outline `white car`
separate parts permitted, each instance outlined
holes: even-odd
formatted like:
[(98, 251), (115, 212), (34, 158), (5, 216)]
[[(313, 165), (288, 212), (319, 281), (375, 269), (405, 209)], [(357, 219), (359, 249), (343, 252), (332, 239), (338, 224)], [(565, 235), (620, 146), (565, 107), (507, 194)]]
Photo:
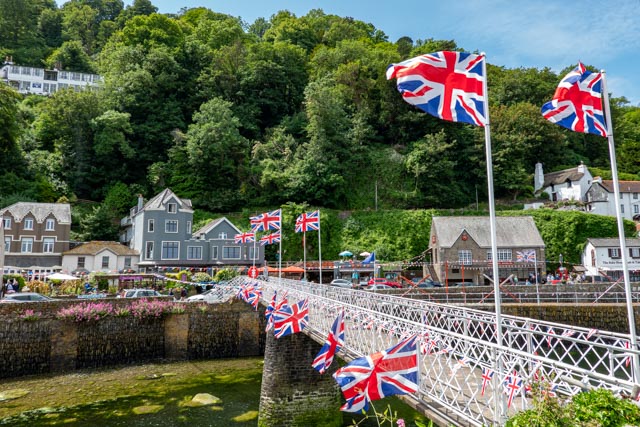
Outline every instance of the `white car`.
[(346, 279), (335, 279), (330, 282), (331, 287), (332, 286), (344, 288), (348, 288), (350, 289), (353, 287), (351, 281), (350, 281)]
[(388, 290), (390, 290), (395, 289), (392, 287), (384, 284), (372, 284), (374, 285), (370, 285), (364, 288), (363, 289), (367, 291)]
[(17, 293), (6, 294), (4, 298), (0, 300), (0, 303), (15, 303), (38, 302), (45, 302), (54, 301), (54, 299), (37, 293), (25, 292), (15, 292)]
[(186, 301), (191, 302), (197, 302), (218, 303), (227, 301), (231, 296), (228, 292), (224, 292), (224, 290), (219, 288), (213, 288), (202, 293), (191, 296), (186, 299)]
[(164, 296), (156, 291), (152, 289), (130, 289), (124, 291), (124, 294), (117, 296), (119, 297), (130, 298), (153, 297)]

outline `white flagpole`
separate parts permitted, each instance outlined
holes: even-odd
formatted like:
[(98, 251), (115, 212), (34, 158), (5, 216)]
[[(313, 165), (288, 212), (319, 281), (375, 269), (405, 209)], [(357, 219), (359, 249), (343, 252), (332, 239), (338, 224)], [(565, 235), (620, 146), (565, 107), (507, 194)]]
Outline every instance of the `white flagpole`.
[(306, 224), (305, 227), (303, 230), (303, 271), (304, 269), (303, 277), (306, 281), (307, 276), (306, 275), (307, 270), (306, 263)]
[[(490, 215), (490, 225), (492, 264), (495, 305), (496, 323), (495, 327), (496, 335), (496, 343), (498, 347), (498, 351), (495, 369), (498, 375), (502, 375), (502, 371), (500, 351), (503, 345), (502, 319), (501, 310), (501, 296), (497, 249), (496, 215), (495, 208), (493, 177), (492, 156), (490, 130), (486, 61), (486, 53), (480, 53), (483, 57), (482, 65), (483, 71), (483, 86), (485, 121), (484, 127), (485, 135), (486, 161), (489, 209)], [(504, 398), (496, 399), (496, 414), (506, 415), (506, 411)]]
[(256, 232), (254, 231), (252, 231), (254, 235), (253, 242), (254, 243), (253, 248), (253, 261), (252, 265), (255, 269), (256, 257), (257, 259), (256, 252)]
[(323, 282), (322, 265), (321, 244), (321, 229), (320, 212), (318, 209), (318, 236), (319, 266), (319, 283), (322, 284)]
[[(602, 69), (602, 90), (603, 94), (605, 119), (607, 127), (607, 133), (614, 191), (614, 196), (621, 254), (626, 301), (628, 316), (628, 320), (630, 343), (630, 348), (638, 351), (638, 347), (635, 324), (635, 318), (633, 305), (629, 272), (627, 259), (628, 255), (626, 245), (622, 214), (620, 200), (618, 175), (615, 149), (608, 93), (606, 82), (606, 72)], [(635, 352), (632, 356), (633, 363), (632, 367), (634, 382), (640, 381), (640, 360), (638, 354)], [(638, 385), (636, 384), (633, 391), (634, 395), (631, 397), (635, 399), (638, 392)]]

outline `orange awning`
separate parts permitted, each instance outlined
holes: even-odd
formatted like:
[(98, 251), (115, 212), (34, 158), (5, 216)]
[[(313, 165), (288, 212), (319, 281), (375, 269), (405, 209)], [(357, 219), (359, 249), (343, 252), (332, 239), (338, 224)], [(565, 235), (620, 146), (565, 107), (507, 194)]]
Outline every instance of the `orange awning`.
[(288, 266), (290, 267), (283, 268), (281, 271), (284, 273), (304, 273), (304, 269), (300, 267), (294, 266)]

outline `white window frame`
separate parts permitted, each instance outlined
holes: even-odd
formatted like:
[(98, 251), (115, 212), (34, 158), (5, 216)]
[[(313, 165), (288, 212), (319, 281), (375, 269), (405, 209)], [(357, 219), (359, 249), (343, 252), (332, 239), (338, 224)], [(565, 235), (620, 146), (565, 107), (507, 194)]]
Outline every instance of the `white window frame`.
[(77, 269), (84, 269), (86, 264), (86, 257), (82, 256), (79, 256), (77, 260)]
[(172, 214), (176, 214), (177, 212), (177, 203), (167, 203), (167, 212)]
[(640, 258), (640, 248), (638, 247), (633, 247), (628, 249), (631, 257), (634, 258)]
[(224, 240), (228, 238), (228, 236), (226, 232), (221, 232), (218, 234), (218, 238)]
[(45, 227), (45, 231), (55, 231), (55, 219), (51, 218), (47, 218), (49, 219), (46, 219)]
[[(178, 233), (178, 220), (166, 220), (165, 223), (165, 233)], [(169, 228), (170, 228), (169, 225), (171, 224), (175, 224), (175, 231), (170, 231)]]
[[(233, 260), (237, 260), (241, 259), (241, 246), (223, 246), (223, 251), (222, 258), (225, 259)], [(238, 256), (236, 257), (232, 257), (226, 256), (230, 250), (233, 250), (235, 253), (237, 249)]]
[(187, 259), (194, 260), (201, 260), (202, 258), (202, 246), (188, 246), (187, 249)]
[(217, 246), (212, 246), (212, 258), (213, 260), (217, 260), (219, 256), (219, 247)]
[(25, 218), (23, 224), (23, 229), (26, 230), (33, 230), (34, 224), (34, 220), (31, 218)]
[[(108, 269), (110, 264), (110, 257), (107, 255), (101, 257), (101, 268), (104, 269)], [(105, 265), (106, 263), (106, 267)]]
[(249, 258), (250, 260), (254, 260), (258, 259), (259, 251), (259, 247), (249, 246), (248, 249), (249, 254)]
[(43, 253), (52, 253), (54, 252), (55, 244), (55, 238), (51, 237), (44, 237), (43, 240)]
[(124, 258), (124, 267), (131, 268), (132, 262), (132, 257), (128, 256), (127, 256), (125, 257)]
[(154, 219), (149, 219), (148, 222), (147, 232), (152, 233), (155, 231), (155, 226)]
[(187, 235), (191, 235), (192, 233), (192, 223), (191, 221), (187, 221), (186, 226), (186, 231)]
[[(501, 248), (497, 249), (498, 262), (511, 262), (513, 259), (512, 254), (512, 250), (510, 249), (499, 249)], [(490, 250), (488, 251), (487, 252), (487, 259), (488, 261), (492, 261), (492, 251)]]
[(21, 253), (33, 253), (33, 248), (34, 238), (32, 237), (22, 237), (21, 240)]
[(11, 227), (11, 217), (3, 217), (3, 225), (4, 229), (10, 229)]
[(10, 236), (5, 236), (4, 241), (5, 253), (10, 252), (10, 248), (12, 240), (12, 237)]
[(148, 260), (154, 259), (154, 241), (147, 241), (145, 247), (145, 259)]
[(458, 251), (459, 263), (462, 265), (471, 265), (473, 257), (472, 256), (472, 251), (470, 250), (460, 250)]
[[(161, 259), (164, 260), (176, 260), (180, 259), (180, 242), (178, 241), (162, 241), (161, 250)], [(165, 248), (167, 244), (171, 244), (171, 245), (175, 244), (177, 245), (176, 250), (176, 256), (174, 257), (165, 257)]]

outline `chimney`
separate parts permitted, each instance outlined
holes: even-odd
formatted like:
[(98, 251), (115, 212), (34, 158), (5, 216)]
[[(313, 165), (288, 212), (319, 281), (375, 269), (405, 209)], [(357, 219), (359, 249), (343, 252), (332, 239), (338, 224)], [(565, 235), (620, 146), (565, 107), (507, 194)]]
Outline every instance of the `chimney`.
[(543, 167), (542, 163), (538, 162), (535, 166), (534, 179), (534, 193), (536, 193), (541, 190), (543, 189), (544, 182), (544, 178)]
[(582, 161), (581, 162), (577, 169), (579, 173), (583, 173), (583, 175), (586, 171), (586, 167)]
[(142, 195), (143, 194), (139, 194), (138, 196), (137, 211), (139, 212), (143, 209), (144, 203), (144, 199)]

